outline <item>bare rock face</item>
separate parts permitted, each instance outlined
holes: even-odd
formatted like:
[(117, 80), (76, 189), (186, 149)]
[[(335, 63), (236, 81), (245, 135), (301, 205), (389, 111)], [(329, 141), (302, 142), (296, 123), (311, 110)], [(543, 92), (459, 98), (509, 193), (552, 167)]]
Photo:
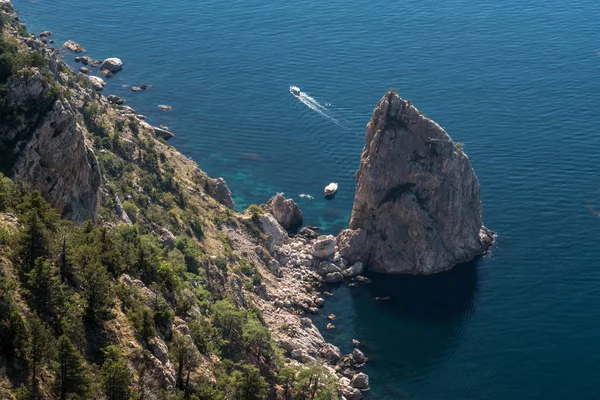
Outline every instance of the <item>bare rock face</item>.
[(303, 221), (303, 214), (300, 208), (292, 199), (286, 199), (282, 194), (277, 194), (276, 196), (272, 197), (264, 207), (266, 211), (274, 215), (277, 220), (284, 229), (291, 229), (299, 227)]
[(78, 223), (95, 219), (99, 198), (99, 190), (101, 179), (99, 163), (91, 147), (86, 144), (83, 131), (76, 121), (76, 111), (68, 100), (56, 98), (51, 94), (49, 85), (38, 70), (34, 68), (21, 74), (14, 74), (7, 82), (7, 100), (28, 118), (19, 124), (8, 124), (0, 127), (0, 143), (12, 150), (10, 154), (3, 154), (2, 157), (10, 157), (14, 162), (6, 166), (27, 185), (40, 191), (47, 201), (61, 212), (62, 216)]
[(208, 191), (209, 195), (222, 204), (231, 209), (235, 208), (231, 192), (227, 185), (226, 181), (220, 177), (215, 179), (210, 179), (210, 182), (208, 184)]
[(357, 185), (349, 230), (344, 231), (337, 237), (337, 245), (341, 255), (351, 263), (365, 260), (373, 271), (389, 273), (431, 274), (449, 269), (456, 264), (470, 260), (483, 252), (493, 242), (493, 233), (483, 226), (479, 182), (466, 155), (439, 125), (423, 115), (408, 101), (404, 100), (394, 91), (389, 91), (379, 102), (367, 127), (366, 141), (357, 175)]

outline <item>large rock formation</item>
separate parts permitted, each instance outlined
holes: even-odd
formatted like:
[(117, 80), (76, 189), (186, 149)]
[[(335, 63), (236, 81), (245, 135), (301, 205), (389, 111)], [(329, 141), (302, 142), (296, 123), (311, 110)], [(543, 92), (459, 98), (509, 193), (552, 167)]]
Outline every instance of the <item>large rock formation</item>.
[(431, 274), (449, 269), (456, 264), (473, 259), (491, 245), (494, 233), (483, 226), (479, 182), (466, 155), (439, 125), (419, 112), (409, 101), (401, 99), (395, 91), (389, 91), (379, 102), (367, 127), (366, 141), (357, 175), (357, 185), (350, 223), (350, 229), (342, 232), (337, 239), (340, 254), (351, 262), (366, 261), (371, 270), (387, 273)]
[(282, 194), (278, 194), (271, 198), (266, 205), (261, 206), (265, 211), (270, 212), (284, 229), (291, 229), (299, 227), (303, 221), (303, 213), (297, 204), (291, 199), (286, 199)]
[(95, 220), (98, 205), (101, 176), (98, 161), (91, 147), (87, 145), (82, 129), (76, 122), (77, 112), (67, 99), (58, 97), (52, 92), (52, 88), (37, 67), (14, 74), (8, 79), (6, 99), (25, 119), (18, 121), (4, 121), (0, 126), (0, 145), (9, 150), (4, 153), (3, 167), (8, 169), (25, 184), (40, 191), (49, 202), (60, 211), (64, 217), (79, 223), (89, 219)]

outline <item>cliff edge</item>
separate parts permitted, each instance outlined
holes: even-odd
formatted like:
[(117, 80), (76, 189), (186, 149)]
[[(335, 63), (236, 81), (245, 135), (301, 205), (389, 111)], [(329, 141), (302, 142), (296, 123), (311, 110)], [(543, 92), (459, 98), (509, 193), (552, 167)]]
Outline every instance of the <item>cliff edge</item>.
[(386, 93), (377, 105), (367, 126), (365, 144), (356, 176), (357, 185), (349, 229), (342, 232), (337, 239), (341, 254), (351, 262), (366, 261), (372, 271), (388, 273), (429, 274), (447, 270), (459, 263), (469, 261), (486, 250), (493, 243), (493, 232), (483, 226), (479, 182), (466, 154), (439, 125), (419, 112), (410, 102), (401, 98), (396, 91), (391, 90)]

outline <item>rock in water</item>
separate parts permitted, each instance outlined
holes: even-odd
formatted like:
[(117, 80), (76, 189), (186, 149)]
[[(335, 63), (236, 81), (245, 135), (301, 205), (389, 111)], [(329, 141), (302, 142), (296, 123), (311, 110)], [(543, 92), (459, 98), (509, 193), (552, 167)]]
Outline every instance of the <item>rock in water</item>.
[(80, 53), (85, 51), (85, 49), (79, 44), (71, 40), (69, 40), (63, 44), (62, 47), (76, 53)]
[(357, 187), (350, 222), (350, 229), (342, 232), (336, 240), (341, 254), (351, 263), (365, 260), (373, 271), (388, 273), (431, 274), (449, 269), (456, 264), (471, 260), (490, 246), (493, 240), (493, 232), (483, 226), (479, 182), (466, 155), (439, 125), (419, 112), (409, 101), (403, 99), (394, 91), (388, 91), (379, 102), (367, 127), (366, 141), (361, 157), (361, 163), (356, 175)]
[(303, 213), (296, 203), (291, 199), (286, 199), (282, 194), (278, 194), (271, 198), (265, 208), (269, 212), (274, 215), (277, 220), (284, 229), (290, 229), (298, 227), (303, 223)]
[(111, 58), (108, 58), (104, 60), (100, 66), (101, 71), (102, 70), (107, 70), (111, 72), (111, 73), (115, 73), (119, 71), (123, 68), (123, 64), (121, 60), (118, 58), (113, 58), (115, 57)]

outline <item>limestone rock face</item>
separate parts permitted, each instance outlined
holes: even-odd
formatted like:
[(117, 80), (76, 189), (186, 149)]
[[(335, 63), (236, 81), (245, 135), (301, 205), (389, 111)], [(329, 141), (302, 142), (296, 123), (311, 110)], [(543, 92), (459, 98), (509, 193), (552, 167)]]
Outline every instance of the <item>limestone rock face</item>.
[(215, 179), (211, 179), (208, 188), (209, 195), (211, 196), (220, 203), (231, 209), (235, 208), (231, 192), (227, 185), (226, 181), (220, 177)]
[(40, 191), (47, 201), (60, 211), (64, 217), (81, 224), (88, 219), (95, 220), (99, 199), (99, 190), (102, 180), (98, 161), (91, 147), (86, 144), (83, 131), (76, 121), (76, 111), (67, 99), (57, 99), (50, 94), (50, 87), (36, 68), (21, 75), (15, 73), (7, 82), (7, 100), (19, 109), (21, 114), (28, 117), (21, 124), (0, 126), (0, 143), (11, 149), (13, 154), (2, 154), (2, 157), (10, 157), (15, 160), (10, 167), (13, 175), (20, 178), (25, 184)]
[(297, 227), (301, 225), (303, 221), (303, 213), (297, 204), (291, 199), (286, 199), (282, 194), (278, 194), (271, 198), (265, 207), (266, 211), (272, 213), (280, 224), (285, 229), (289, 229)]
[(493, 233), (483, 226), (479, 182), (466, 155), (439, 125), (419, 112), (410, 102), (403, 99), (394, 91), (389, 91), (379, 102), (367, 127), (366, 141), (357, 175), (357, 185), (349, 230), (342, 232), (337, 239), (340, 254), (351, 262), (366, 261), (372, 270), (387, 273), (431, 274), (449, 269), (456, 264), (470, 260), (483, 252), (493, 242)]

